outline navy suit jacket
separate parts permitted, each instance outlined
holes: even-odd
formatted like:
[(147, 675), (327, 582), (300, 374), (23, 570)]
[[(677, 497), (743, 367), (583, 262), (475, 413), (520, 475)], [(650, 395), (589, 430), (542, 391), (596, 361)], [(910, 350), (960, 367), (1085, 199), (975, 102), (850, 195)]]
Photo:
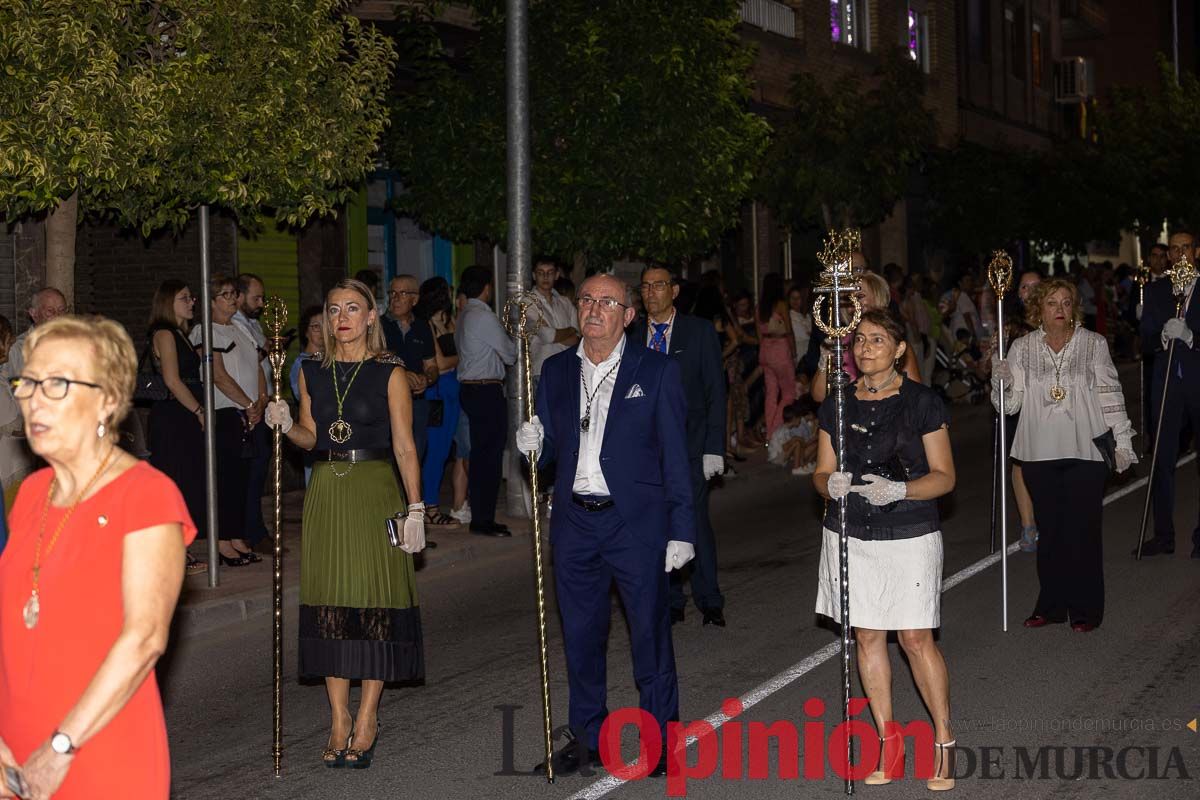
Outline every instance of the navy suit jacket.
[[(678, 364), (667, 356), (649, 351), (627, 336), (609, 408), (600, 454), (600, 467), (621, 520), (637, 540), (654, 549), (664, 549), (668, 541), (696, 542), (685, 427), (686, 402)], [(554, 505), (565, 509), (571, 501), (579, 454), (581, 361), (574, 347), (544, 361), (536, 399), (536, 411), (545, 431), (541, 465), (555, 464)], [(565, 514), (555, 513), (551, 519), (551, 541), (570, 533)], [(629, 397), (635, 386), (640, 388), (640, 396)]]
[[(1163, 278), (1146, 285), (1140, 330), (1143, 342), (1143, 349), (1152, 352), (1162, 352), (1161, 333), (1166, 322), (1175, 316), (1176, 300), (1172, 292), (1172, 285), (1169, 279)], [(1175, 347), (1172, 371), (1177, 375), (1181, 372), (1188, 384), (1200, 388), (1200, 286), (1193, 290), (1193, 296), (1184, 316), (1187, 326), (1193, 333), (1193, 347), (1189, 348), (1181, 343)], [(1165, 380), (1166, 357), (1154, 358), (1155, 383)]]
[[(687, 423), (688, 455), (694, 461), (699, 461), (704, 454), (723, 455), (726, 451), (726, 389), (721, 348), (714, 326), (707, 320), (676, 312), (669, 343), (669, 355), (679, 363), (687, 402)], [(640, 318), (629, 327), (628, 336), (638, 344), (645, 345), (647, 341), (647, 321)]]

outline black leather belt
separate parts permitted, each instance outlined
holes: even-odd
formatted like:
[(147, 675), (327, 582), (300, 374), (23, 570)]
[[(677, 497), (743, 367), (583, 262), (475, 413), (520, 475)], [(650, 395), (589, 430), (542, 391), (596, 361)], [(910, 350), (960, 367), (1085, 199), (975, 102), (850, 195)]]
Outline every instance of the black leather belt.
[(578, 506), (589, 512), (596, 512), (605, 510), (614, 506), (615, 504), (611, 497), (583, 496), (573, 493), (571, 497), (573, 503)]
[(374, 449), (330, 450), (313, 450), (313, 456), (316, 461), (344, 462), (355, 463), (378, 460), (390, 460), (393, 456), (391, 449)]

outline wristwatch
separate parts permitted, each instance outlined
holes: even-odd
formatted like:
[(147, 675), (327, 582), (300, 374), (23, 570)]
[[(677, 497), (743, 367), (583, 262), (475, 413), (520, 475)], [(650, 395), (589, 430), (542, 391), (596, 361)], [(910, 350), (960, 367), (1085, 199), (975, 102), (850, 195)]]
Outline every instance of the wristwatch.
[(53, 751), (62, 755), (66, 755), (75, 753), (77, 749), (68, 735), (60, 731), (56, 731), (52, 736), (50, 740), (50, 745)]

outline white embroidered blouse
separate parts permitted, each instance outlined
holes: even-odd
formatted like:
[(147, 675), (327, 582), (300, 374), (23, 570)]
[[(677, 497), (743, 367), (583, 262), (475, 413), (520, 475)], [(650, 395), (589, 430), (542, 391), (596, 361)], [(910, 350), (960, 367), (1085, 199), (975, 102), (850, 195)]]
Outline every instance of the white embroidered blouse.
[[(1010, 455), (1016, 459), (1032, 461), (1060, 459), (1104, 460), (1093, 440), (1111, 428), (1119, 450), (1127, 451), (1133, 462), (1137, 461), (1132, 445), (1133, 429), (1126, 412), (1122, 388), (1104, 336), (1078, 326), (1064, 349), (1055, 355), (1046, 342), (1044, 330), (1040, 328), (1013, 341), (1007, 357), (1013, 376), (1012, 382), (1005, 385), (1004, 411), (1009, 414), (1021, 412)], [(1065, 397), (1056, 403), (1051, 397), (1051, 390), (1056, 384), (1065, 389)], [(992, 404), (1000, 409), (998, 381), (992, 380)]]

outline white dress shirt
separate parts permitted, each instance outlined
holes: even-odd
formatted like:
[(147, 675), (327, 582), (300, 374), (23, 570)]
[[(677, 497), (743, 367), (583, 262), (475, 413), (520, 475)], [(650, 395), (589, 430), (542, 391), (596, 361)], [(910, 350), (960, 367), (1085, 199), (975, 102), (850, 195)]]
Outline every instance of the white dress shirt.
[[(671, 338), (673, 334), (675, 318), (677, 312), (673, 309), (670, 317), (667, 322), (667, 326), (664, 331), (665, 347), (666, 348), (664, 352), (669, 353), (670, 349)], [(656, 330), (655, 325), (660, 324), (648, 316), (646, 320), (646, 347), (650, 348)]]
[(549, 301), (540, 291), (535, 289), (530, 293), (534, 300), (527, 312), (527, 320), (533, 325), (538, 320), (543, 320), (544, 324), (538, 325), (535, 336), (530, 339), (531, 374), (536, 377), (541, 375), (543, 362), (549, 357), (566, 350), (570, 346), (554, 341), (557, 330), (568, 328), (580, 329), (576, 309), (567, 298), (552, 289)]
[(608, 413), (617, 376), (618, 366), (627, 342), (624, 334), (611, 354), (598, 365), (592, 363), (585, 353), (582, 341), (576, 349), (582, 364), (580, 392), (579, 418), (583, 419), (587, 405), (587, 396), (590, 391), (595, 393), (590, 408), (590, 422), (588, 431), (581, 431), (576, 472), (573, 487), (575, 494), (608, 496), (610, 492), (601, 469), (600, 457)]
[[(223, 368), (253, 402), (259, 395), (258, 375), (260, 366), (256, 343), (242, 326), (233, 323), (227, 324), (220, 324), (213, 322), (212, 327), (212, 345), (214, 352), (221, 351)], [(215, 409), (242, 408), (239, 403), (230, 398), (214, 385)], [(193, 329), (190, 339), (194, 345), (202, 344), (202, 326), (197, 325)]]
[(517, 356), (516, 346), (489, 305), (476, 298), (470, 298), (464, 306), (458, 318), (458, 323), (455, 333), (455, 341), (459, 356), (457, 374), (459, 381), (502, 380), (506, 373), (506, 365), (514, 364)]
[[(1134, 432), (1126, 412), (1122, 389), (1104, 337), (1078, 325), (1061, 353), (1054, 354), (1046, 343), (1044, 330), (1040, 328), (1016, 340), (1010, 348), (1007, 359), (1013, 374), (1013, 381), (1005, 386), (1005, 412), (1021, 412), (1011, 453), (1012, 457), (1024, 461), (1064, 459), (1103, 460), (1093, 440), (1111, 427), (1119, 449), (1133, 454), (1132, 439)], [(1066, 391), (1066, 397), (1058, 403), (1049, 397), (1056, 380), (1055, 362), (1060, 364), (1060, 384)], [(993, 382), (992, 403), (999, 409), (998, 382)]]
[[(239, 309), (233, 316), (232, 322), (242, 328), (254, 341), (258, 349), (265, 352), (267, 348), (267, 339), (258, 320), (249, 318)], [(266, 380), (267, 394), (273, 396), (273, 375), (268, 358), (260, 358), (260, 364)]]

